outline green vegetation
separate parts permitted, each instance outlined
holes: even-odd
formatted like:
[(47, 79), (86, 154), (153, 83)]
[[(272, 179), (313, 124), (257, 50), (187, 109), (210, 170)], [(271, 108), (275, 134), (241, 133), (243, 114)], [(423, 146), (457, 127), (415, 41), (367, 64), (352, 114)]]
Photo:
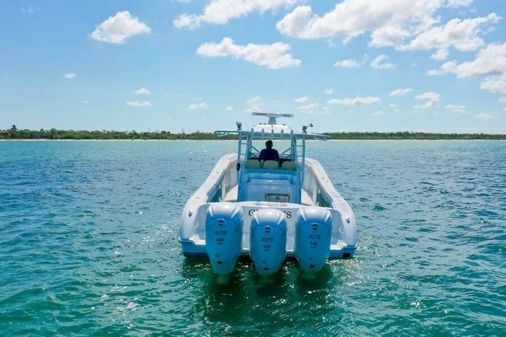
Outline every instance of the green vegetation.
[(197, 131), (190, 133), (172, 133), (168, 131), (143, 132), (131, 131), (118, 131), (96, 130), (92, 131), (84, 130), (59, 130), (55, 129), (45, 130), (36, 130), (20, 129), (13, 125), (9, 130), (0, 130), (0, 139), (39, 139), (62, 140), (133, 140), (137, 139), (146, 140), (195, 140), (232, 139), (235, 137), (218, 137), (212, 133), (202, 132)]
[(487, 134), (481, 133), (477, 134), (463, 133), (436, 133), (414, 132), (351, 132), (331, 133), (327, 133), (331, 139), (339, 140), (344, 139), (375, 140), (487, 140), (506, 140), (506, 134)]
[[(81, 130), (59, 130), (55, 129), (45, 130), (44, 129), (38, 130), (19, 129), (15, 124), (10, 129), (4, 130), (0, 130), (0, 139), (32, 139), (73, 140), (133, 140), (137, 139), (144, 140), (205, 140), (228, 139), (235, 139), (236, 136), (218, 137), (213, 133), (196, 131), (191, 133), (172, 133), (168, 131), (141, 132), (133, 131), (117, 131), (97, 130), (93, 131)], [(439, 133), (407, 132), (342, 132), (338, 133), (327, 133), (331, 139), (342, 140), (446, 140), (464, 140), (479, 139), (506, 140), (506, 134), (461, 134), (453, 133), (449, 134)]]

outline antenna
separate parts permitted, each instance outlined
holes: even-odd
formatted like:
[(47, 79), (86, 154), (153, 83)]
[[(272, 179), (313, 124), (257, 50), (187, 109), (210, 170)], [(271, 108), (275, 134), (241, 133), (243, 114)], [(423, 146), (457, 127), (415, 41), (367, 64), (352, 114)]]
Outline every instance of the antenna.
[(307, 133), (307, 131), (308, 127), (312, 127), (315, 126), (311, 123), (308, 125), (304, 125), (302, 128), (303, 133)]
[(252, 115), (257, 116), (261, 116), (268, 117), (268, 123), (266, 124), (273, 125), (277, 124), (277, 118), (285, 117), (288, 118), (293, 117), (293, 114), (272, 113), (255, 112), (253, 112)]

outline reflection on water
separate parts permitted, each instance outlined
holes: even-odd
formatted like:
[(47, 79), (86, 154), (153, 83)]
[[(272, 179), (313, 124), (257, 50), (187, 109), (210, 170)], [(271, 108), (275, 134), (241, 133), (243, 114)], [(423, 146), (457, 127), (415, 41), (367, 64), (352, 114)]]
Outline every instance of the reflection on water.
[[(182, 276), (191, 282), (197, 295), (197, 300), (193, 303), (192, 316), (202, 316), (203, 320), (208, 326), (211, 332), (222, 334), (232, 331), (236, 333), (249, 333), (256, 331), (264, 334), (275, 329), (296, 325), (308, 318), (312, 320), (314, 324), (323, 324), (325, 315), (330, 313), (334, 310), (333, 299), (330, 295), (336, 282), (330, 265), (326, 264), (322, 270), (309, 278), (299, 272), (295, 261), (287, 261), (278, 273), (267, 277), (257, 275), (251, 262), (243, 259), (238, 263), (237, 271), (231, 275), (227, 283), (222, 283), (219, 276), (213, 274), (209, 263), (202, 261), (190, 259), (185, 259), (182, 270)], [(302, 319), (299, 312), (309, 305), (313, 307), (309, 316)], [(231, 328), (239, 322), (245, 322), (245, 326), (241, 328)], [(316, 308), (313, 303), (319, 303)]]

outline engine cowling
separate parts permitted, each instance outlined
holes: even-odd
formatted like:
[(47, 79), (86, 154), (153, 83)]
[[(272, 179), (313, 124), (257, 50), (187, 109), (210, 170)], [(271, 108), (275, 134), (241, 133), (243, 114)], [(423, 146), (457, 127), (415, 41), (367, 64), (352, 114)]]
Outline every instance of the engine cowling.
[(279, 270), (286, 256), (287, 224), (285, 213), (275, 209), (259, 209), (254, 215), (251, 223), (250, 232), (250, 255), (254, 263), (255, 268), (258, 274), (263, 275), (273, 274)]
[(299, 267), (302, 272), (309, 273), (320, 271), (329, 256), (332, 231), (332, 217), (330, 212), (325, 209), (317, 207), (306, 207), (299, 210), (296, 220), (296, 224), (295, 255), (298, 261)]
[(241, 253), (242, 239), (242, 207), (228, 203), (220, 203), (209, 206), (206, 216), (206, 224), (205, 228), (206, 238), (206, 251), (210, 260), (213, 271), (217, 274), (227, 274), (231, 273), (235, 270), (237, 261)]

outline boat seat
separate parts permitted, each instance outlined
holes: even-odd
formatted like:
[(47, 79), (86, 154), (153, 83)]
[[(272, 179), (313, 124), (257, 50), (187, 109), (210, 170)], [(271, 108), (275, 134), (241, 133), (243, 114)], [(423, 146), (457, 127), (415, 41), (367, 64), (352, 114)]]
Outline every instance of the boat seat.
[(248, 168), (261, 168), (259, 160), (255, 159), (250, 159), (248, 160), (247, 160), (245, 165), (247, 169)]
[(289, 161), (284, 161), (282, 164), (282, 169), (292, 170), (296, 170), (297, 166), (295, 162)]
[(279, 163), (277, 161), (273, 160), (268, 160), (263, 162), (263, 168), (266, 169), (275, 169), (279, 168)]

